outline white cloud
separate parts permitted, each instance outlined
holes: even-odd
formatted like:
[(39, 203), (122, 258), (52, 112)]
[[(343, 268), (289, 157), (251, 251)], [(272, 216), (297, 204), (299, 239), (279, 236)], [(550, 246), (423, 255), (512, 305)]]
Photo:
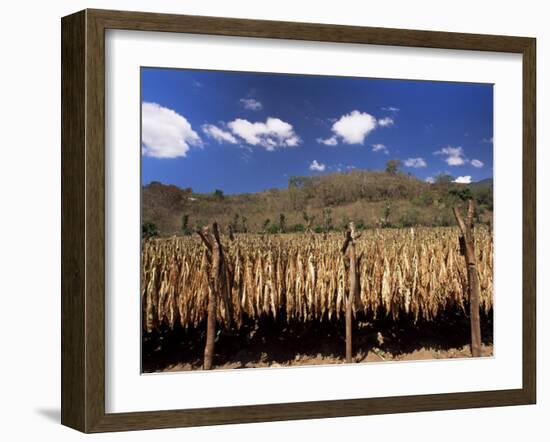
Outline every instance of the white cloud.
[(456, 183), (467, 184), (471, 183), (471, 176), (459, 176), (452, 182)]
[(293, 136), (291, 137), (286, 139), (285, 144), (286, 142), (286, 146), (293, 147), (297, 146), (300, 142), (301, 141), (299, 137), (295, 136)]
[(277, 118), (268, 117), (265, 123), (261, 122), (253, 122), (243, 119), (237, 119), (228, 123), (227, 125), (231, 131), (249, 144), (254, 146), (258, 145), (263, 146), (267, 151), (272, 151), (279, 147), (296, 147), (301, 141), (294, 131), (292, 125)]
[(472, 161), (471, 159), (471, 164), (476, 168), (482, 168), (484, 165), (485, 164), (481, 161), (477, 159), (473, 159)]
[(493, 144), (493, 137), (489, 137), (491, 138), (483, 138), (482, 141), (484, 143)]
[(388, 107), (382, 107), (381, 109), (384, 111), (396, 113), (399, 112), (400, 109), (396, 107), (390, 106), (386, 106)]
[(377, 122), (375, 118), (369, 114), (355, 110), (350, 113), (342, 116), (332, 125), (332, 130), (337, 136), (341, 137), (345, 144), (363, 144), (365, 138), (370, 132), (376, 128)]
[(435, 183), (435, 178), (433, 177), (427, 177), (425, 180), (425, 182), (432, 184)]
[(378, 120), (378, 124), (383, 127), (388, 127), (393, 125), (394, 123), (394, 119), (390, 117), (385, 117), (383, 118)]
[(464, 164), (468, 161), (464, 156), (463, 147), (457, 147), (447, 146), (438, 151), (434, 152), (435, 155), (442, 155), (446, 157), (445, 160), (449, 166), (459, 166)]
[(317, 162), (317, 160), (313, 160), (309, 166), (309, 169), (313, 171), (321, 171), (319, 172), (325, 171), (326, 167), (326, 165), (322, 163)]
[(263, 106), (261, 102), (255, 99), (251, 98), (241, 98), (240, 101), (243, 105), (245, 109), (255, 111), (260, 110), (264, 107)]
[(336, 146), (338, 143), (337, 137), (336, 136), (332, 136), (332, 137), (324, 139), (322, 138), (318, 138), (317, 141), (318, 143), (323, 144), (329, 146)]
[(206, 124), (202, 126), (203, 132), (208, 136), (214, 139), (219, 143), (225, 143), (236, 144), (239, 142), (231, 133), (211, 124)]
[(144, 155), (159, 158), (168, 158), (185, 157), (191, 145), (201, 145), (201, 140), (198, 134), (193, 130), (191, 125), (186, 118), (172, 110), (150, 102), (144, 102), (142, 105), (142, 141), (143, 147), (142, 151)]
[(388, 147), (383, 144), (377, 143), (379, 144), (372, 144), (372, 151), (374, 152), (378, 152), (380, 151), (386, 154), (388, 154)]
[(405, 160), (404, 159), (404, 164), (406, 167), (419, 168), (427, 167), (426, 161), (422, 158), (420, 157), (416, 157), (418, 158), (409, 158)]

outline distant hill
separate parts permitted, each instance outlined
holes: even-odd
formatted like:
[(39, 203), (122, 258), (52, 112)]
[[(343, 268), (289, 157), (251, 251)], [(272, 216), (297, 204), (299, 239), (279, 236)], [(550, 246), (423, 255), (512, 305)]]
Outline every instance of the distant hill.
[(493, 178), (488, 178), (472, 183), (468, 186), (475, 189), (488, 188), (493, 189)]
[(260, 192), (231, 195), (225, 195), (220, 191), (210, 194), (194, 193), (192, 189), (154, 182), (142, 187), (142, 220), (155, 224), (163, 235), (181, 234), (184, 229), (190, 232), (201, 226), (217, 221), (224, 230), (231, 224), (235, 231), (302, 231), (309, 227), (318, 231), (325, 229), (338, 229), (352, 220), (361, 227), (385, 226), (440, 225), (454, 225), (453, 206), (462, 204), (461, 198), (473, 196), (478, 203), (479, 220), (484, 221), (492, 217), (492, 179), (465, 185), (450, 183), (429, 184), (405, 173), (390, 174), (381, 171), (353, 170), (348, 172), (317, 176), (299, 176), (290, 178), (286, 189), (271, 189)]

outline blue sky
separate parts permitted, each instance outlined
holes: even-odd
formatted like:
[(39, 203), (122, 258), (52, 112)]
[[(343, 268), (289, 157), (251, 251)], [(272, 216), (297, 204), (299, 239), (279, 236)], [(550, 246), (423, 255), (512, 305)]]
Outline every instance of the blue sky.
[(182, 187), (192, 187), (195, 192), (206, 193), (220, 188), (227, 194), (258, 191), (286, 187), (290, 176), (328, 174), (356, 169), (383, 169), (388, 159), (401, 159), (403, 171), (413, 174), (422, 180), (429, 180), (439, 173), (448, 173), (461, 182), (472, 182), (493, 176), (493, 86), (488, 84), (478, 84), (318, 76), (149, 68), (141, 68), (142, 106), (142, 184), (157, 181)]

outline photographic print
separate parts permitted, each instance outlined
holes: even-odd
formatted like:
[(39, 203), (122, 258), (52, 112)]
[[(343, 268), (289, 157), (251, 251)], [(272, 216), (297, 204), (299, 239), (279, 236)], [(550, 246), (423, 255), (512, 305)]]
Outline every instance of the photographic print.
[(377, 363), (493, 356), (493, 84), (142, 67), (141, 74), (141, 349), (143, 373), (218, 369), (269, 368), (350, 363)]

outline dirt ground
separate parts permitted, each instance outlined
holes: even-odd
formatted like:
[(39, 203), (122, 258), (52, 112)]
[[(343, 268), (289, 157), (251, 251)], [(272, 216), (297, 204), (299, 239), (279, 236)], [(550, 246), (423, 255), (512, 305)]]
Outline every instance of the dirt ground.
[[(239, 331), (218, 330), (215, 346), (214, 369), (232, 369), (262, 367), (282, 367), (344, 363), (345, 339), (345, 328), (343, 318), (337, 320), (307, 323), (265, 320), (255, 323), (244, 324)], [(353, 333), (353, 344), (354, 362), (361, 363), (392, 361), (407, 361), (433, 359), (471, 358), (469, 319), (459, 311), (439, 316), (435, 321), (420, 321), (415, 324), (411, 317), (396, 322), (390, 319), (355, 318)], [(201, 370), (204, 345), (204, 327), (198, 329), (169, 331), (143, 336), (142, 357), (142, 369), (144, 373)], [(482, 356), (493, 356), (492, 314), (482, 316)]]

